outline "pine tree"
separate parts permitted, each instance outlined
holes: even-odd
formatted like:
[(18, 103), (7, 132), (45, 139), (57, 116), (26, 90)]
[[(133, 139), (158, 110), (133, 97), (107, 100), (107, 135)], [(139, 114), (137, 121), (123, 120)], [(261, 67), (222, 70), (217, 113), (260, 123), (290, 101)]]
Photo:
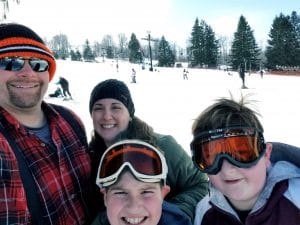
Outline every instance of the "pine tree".
[[(271, 30), (270, 31), (267, 49), (266, 51), (267, 65), (268, 69), (277, 69), (278, 67), (287, 66), (287, 67), (296, 66), (300, 64), (300, 44), (297, 38), (297, 33), (296, 29), (298, 29), (292, 22), (291, 17), (285, 16), (282, 13), (274, 19)], [(294, 23), (297, 25), (295, 22), (295, 16), (294, 19)]]
[(291, 15), (291, 22), (294, 28), (294, 30), (296, 37), (298, 43), (300, 44), (300, 14), (298, 15), (297, 16), (297, 12), (293, 11)]
[(73, 49), (71, 49), (70, 54), (71, 60), (73, 61), (77, 61), (76, 54)]
[(219, 47), (218, 42), (215, 37), (215, 34), (211, 27), (206, 24), (205, 25), (205, 29), (204, 33), (205, 37), (205, 53), (204, 64), (208, 66), (210, 68), (214, 68), (217, 66), (218, 52)]
[(169, 44), (166, 40), (164, 36), (163, 35), (159, 43), (158, 52), (158, 66), (164, 67), (173, 66), (175, 62), (175, 56), (171, 49), (171, 48)]
[(218, 50), (219, 46), (218, 47), (218, 42), (215, 37), (215, 34), (210, 26), (206, 24), (206, 22), (202, 20), (199, 25), (199, 21), (197, 17), (194, 25), (192, 29), (191, 37), (190, 41), (191, 45), (188, 49), (191, 61), (191, 66), (194, 67), (198, 66), (199, 67), (205, 66), (212, 67), (216, 67), (217, 63)]
[(129, 61), (133, 63), (141, 63), (142, 61), (142, 56), (140, 44), (136, 37), (136, 36), (133, 32), (130, 39), (130, 40), (128, 44), (129, 54)]
[(76, 57), (78, 61), (81, 61), (82, 60), (82, 56), (79, 50), (77, 48), (75, 55), (76, 53)]
[(203, 31), (202, 27), (200, 27), (198, 18), (196, 18), (195, 23), (192, 29), (191, 38), (190, 43), (191, 41), (191, 46), (189, 49), (189, 53), (191, 57), (191, 67), (200, 66), (202, 62), (203, 49), (202, 51), (203, 46), (203, 42), (200, 41), (203, 39)]
[(95, 61), (95, 57), (92, 51), (88, 40), (86, 40), (85, 45), (83, 51), (83, 57), (85, 61)]
[(237, 30), (234, 34), (234, 38), (231, 49), (231, 64), (233, 69), (239, 69), (242, 65), (244, 68), (244, 70), (249, 69), (249, 70), (254, 69), (259, 69), (259, 57), (260, 51), (257, 45), (251, 28), (243, 15), (241, 15), (238, 25)]
[(72, 49), (70, 52), (71, 60), (74, 61), (81, 61), (81, 55), (79, 51), (80, 50), (76, 50), (76, 52)]

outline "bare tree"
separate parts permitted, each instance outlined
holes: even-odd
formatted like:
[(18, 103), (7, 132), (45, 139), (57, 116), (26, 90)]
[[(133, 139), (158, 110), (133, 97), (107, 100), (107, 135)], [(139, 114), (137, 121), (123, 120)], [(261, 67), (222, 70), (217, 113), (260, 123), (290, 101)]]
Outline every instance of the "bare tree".
[(0, 6), (1, 14), (0, 21), (5, 20), (7, 18), (7, 14), (9, 11), (9, 2), (13, 1), (17, 3), (18, 5), (20, 2), (20, 0), (0, 0)]
[(50, 47), (54, 53), (55, 57), (58, 59), (65, 59), (69, 56), (70, 46), (67, 35), (63, 34), (59, 34), (54, 36), (49, 44)]
[(118, 34), (119, 44), (119, 53), (118, 53), (121, 58), (125, 58), (126, 56), (126, 50), (128, 43), (126, 35), (124, 33), (120, 33)]
[(101, 44), (107, 58), (113, 58), (115, 54), (115, 50), (116, 46), (113, 40), (113, 37), (110, 35), (105, 35), (102, 40)]

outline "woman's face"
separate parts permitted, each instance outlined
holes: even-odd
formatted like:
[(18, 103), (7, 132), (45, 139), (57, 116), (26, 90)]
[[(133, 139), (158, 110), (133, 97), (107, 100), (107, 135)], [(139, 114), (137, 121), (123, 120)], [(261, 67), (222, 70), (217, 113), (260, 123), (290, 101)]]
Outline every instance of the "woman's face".
[(114, 143), (117, 136), (119, 134), (127, 129), (129, 122), (131, 118), (130, 117), (129, 112), (125, 105), (120, 101), (115, 99), (109, 98), (104, 98), (106, 99), (101, 99), (95, 102), (92, 109), (92, 117), (94, 129), (98, 135), (102, 137), (107, 146), (109, 146)]

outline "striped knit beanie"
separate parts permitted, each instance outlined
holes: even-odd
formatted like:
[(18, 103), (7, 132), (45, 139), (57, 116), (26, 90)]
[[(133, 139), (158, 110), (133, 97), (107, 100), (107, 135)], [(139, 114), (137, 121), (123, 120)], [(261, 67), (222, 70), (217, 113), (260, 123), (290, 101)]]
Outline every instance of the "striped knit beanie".
[(6, 23), (4, 24), (0, 24), (0, 58), (17, 56), (22, 57), (26, 57), (39, 58), (48, 61), (49, 65), (49, 81), (51, 81), (54, 75), (56, 68), (56, 64), (54, 56), (52, 52), (45, 44), (41, 38), (32, 30), (26, 26), (14, 23)]

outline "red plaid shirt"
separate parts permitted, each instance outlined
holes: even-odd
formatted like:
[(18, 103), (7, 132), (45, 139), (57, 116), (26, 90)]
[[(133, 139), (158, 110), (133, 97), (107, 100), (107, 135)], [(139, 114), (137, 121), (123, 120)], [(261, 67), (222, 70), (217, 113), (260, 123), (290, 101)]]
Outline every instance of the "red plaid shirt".
[[(88, 218), (86, 204), (84, 197), (88, 188), (88, 180), (90, 173), (90, 159), (87, 152), (87, 146), (83, 146), (79, 140), (79, 136), (74, 131), (67, 121), (48, 105), (43, 102), (42, 107), (48, 120), (51, 135), (54, 146), (41, 141), (38, 137), (28, 132), (17, 120), (0, 106), (0, 125), (8, 132), (19, 147), (36, 182), (39, 197), (42, 207), (42, 213), (44, 224), (85, 224)], [(19, 172), (17, 161), (13, 151), (4, 136), (0, 133), (0, 224), (31, 224), (31, 217), (27, 206), (26, 197)], [(74, 115), (82, 127), (82, 132), (85, 132), (82, 124), (78, 117)]]

